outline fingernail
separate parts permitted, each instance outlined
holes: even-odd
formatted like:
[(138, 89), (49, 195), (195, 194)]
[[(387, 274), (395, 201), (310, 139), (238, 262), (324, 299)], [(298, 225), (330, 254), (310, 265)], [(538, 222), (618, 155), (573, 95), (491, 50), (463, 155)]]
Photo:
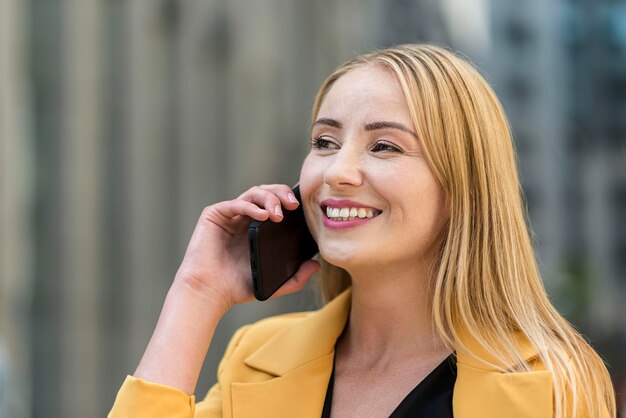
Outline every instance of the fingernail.
[(280, 205), (276, 205), (274, 210), (276, 215), (281, 216), (282, 216), (282, 214), (281, 210)]
[(295, 197), (294, 194), (290, 193), (288, 194), (288, 198), (291, 202), (295, 203), (299, 203)]

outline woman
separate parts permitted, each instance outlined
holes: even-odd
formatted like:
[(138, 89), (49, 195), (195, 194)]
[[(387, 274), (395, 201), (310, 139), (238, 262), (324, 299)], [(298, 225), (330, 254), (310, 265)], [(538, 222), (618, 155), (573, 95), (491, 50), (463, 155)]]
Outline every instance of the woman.
[(502, 109), (492, 90), (471, 65), (444, 49), (426, 45), (404, 45), (357, 57), (337, 69), (322, 85), (312, 110), (311, 149), (303, 164), (300, 180), (303, 207), (309, 227), (320, 248), (320, 263), (308, 260), (277, 294), (297, 292), (320, 267), (322, 285), (328, 304), (318, 312), (279, 316), (243, 328), (234, 335), (218, 370), (218, 381), (202, 403), (194, 404), (193, 393), (204, 357), (219, 319), (232, 305), (253, 300), (245, 235), (250, 219), (281, 221), (281, 206), (290, 211), (299, 205), (286, 185), (255, 186), (234, 200), (218, 203), (204, 209), (167, 299), (153, 336), (134, 376), (126, 379), (111, 413), (111, 417), (198, 417), (441, 416), (470, 417), (615, 417), (615, 398), (607, 370), (598, 355), (554, 309), (545, 295), (526, 227), (510, 132)]

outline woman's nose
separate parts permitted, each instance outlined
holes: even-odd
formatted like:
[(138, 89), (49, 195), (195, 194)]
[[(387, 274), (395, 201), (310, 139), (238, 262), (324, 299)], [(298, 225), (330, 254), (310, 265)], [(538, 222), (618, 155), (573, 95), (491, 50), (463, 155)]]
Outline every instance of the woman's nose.
[(324, 171), (324, 182), (333, 188), (340, 188), (352, 186), (354, 187), (362, 185), (363, 180), (362, 165), (360, 153), (355, 149), (349, 146), (345, 146), (332, 156), (331, 161)]

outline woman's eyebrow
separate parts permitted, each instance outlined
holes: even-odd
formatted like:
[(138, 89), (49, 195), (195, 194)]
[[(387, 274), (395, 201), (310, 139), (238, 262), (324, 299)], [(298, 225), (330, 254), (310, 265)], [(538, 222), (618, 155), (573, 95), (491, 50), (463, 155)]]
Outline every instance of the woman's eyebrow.
[(338, 121), (333, 119), (327, 118), (319, 118), (313, 125), (313, 126), (318, 125), (324, 125), (341, 129), (342, 128), (342, 124)]
[(409, 133), (417, 139), (417, 134), (407, 127), (399, 123), (396, 122), (382, 121), (377, 122), (367, 123), (364, 127), (366, 131), (370, 131), (382, 129), (390, 129), (388, 128), (397, 129)]
[[(384, 129), (397, 129), (409, 133), (417, 139), (417, 134), (407, 127), (398, 122), (382, 121), (378, 121), (365, 124), (364, 127), (365, 131), (370, 131)], [(312, 125), (324, 125), (341, 129), (343, 127), (342, 123), (336, 120), (328, 118), (320, 118)]]

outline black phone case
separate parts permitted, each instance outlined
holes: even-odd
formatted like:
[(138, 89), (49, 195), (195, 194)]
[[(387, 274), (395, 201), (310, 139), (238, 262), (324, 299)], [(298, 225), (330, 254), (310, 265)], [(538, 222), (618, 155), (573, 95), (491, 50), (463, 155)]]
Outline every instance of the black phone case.
[[(250, 250), (250, 258), (254, 295), (260, 301), (266, 300), (292, 276), (303, 262), (313, 257), (318, 251), (317, 245), (313, 239), (306, 224), (301, 203), (295, 210), (283, 210), (283, 218), (281, 222), (263, 221), (253, 221), (248, 228), (248, 234)], [(293, 190), (297, 200), (301, 201), (299, 188), (297, 185)]]

